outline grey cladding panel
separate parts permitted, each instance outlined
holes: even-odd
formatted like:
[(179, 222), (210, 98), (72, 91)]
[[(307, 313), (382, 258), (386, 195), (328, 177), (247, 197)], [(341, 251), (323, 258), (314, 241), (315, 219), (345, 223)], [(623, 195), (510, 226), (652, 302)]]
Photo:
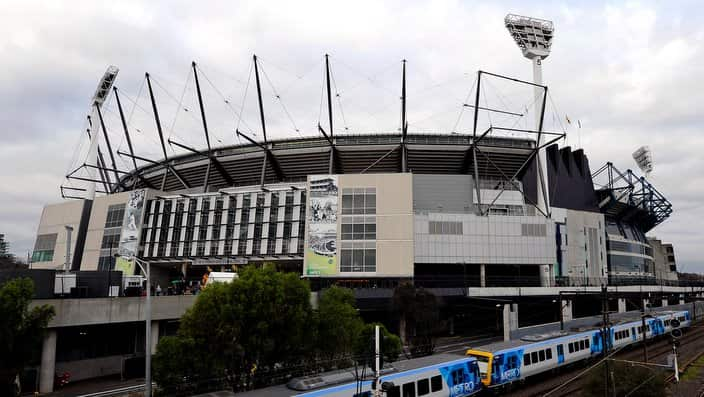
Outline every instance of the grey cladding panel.
[(418, 211), (460, 213), (470, 213), (474, 211), (472, 200), (472, 193), (473, 185), (471, 175), (433, 175), (413, 174), (413, 192), (414, 210)]

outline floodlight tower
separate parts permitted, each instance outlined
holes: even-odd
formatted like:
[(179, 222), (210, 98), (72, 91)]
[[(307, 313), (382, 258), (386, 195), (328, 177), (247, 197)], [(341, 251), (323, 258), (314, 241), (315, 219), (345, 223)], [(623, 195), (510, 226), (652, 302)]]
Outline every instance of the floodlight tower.
[[(116, 66), (109, 66), (100, 81), (91, 102), (91, 108), (101, 108), (112, 87), (119, 70)], [(89, 179), (94, 180), (96, 179), (96, 170), (98, 166), (98, 151), (99, 143), (97, 130), (91, 134), (89, 149), (86, 161), (86, 165), (88, 165)], [(87, 199), (91, 200), (95, 199), (96, 182), (90, 181), (87, 190)]]
[[(508, 14), (505, 18), (505, 26), (521, 50), (524, 56), (532, 61), (533, 67), (534, 94), (535, 98), (534, 105), (535, 110), (536, 130), (540, 130), (540, 115), (544, 110), (542, 106), (542, 98), (544, 94), (542, 86), (542, 60), (549, 56), (554, 32), (553, 22), (530, 17)], [(539, 171), (537, 184), (538, 188), (538, 207), (546, 214), (550, 214), (549, 194), (543, 191), (547, 182), (545, 150), (540, 150), (538, 154), (538, 161)], [(542, 138), (540, 134), (536, 147), (542, 146)]]

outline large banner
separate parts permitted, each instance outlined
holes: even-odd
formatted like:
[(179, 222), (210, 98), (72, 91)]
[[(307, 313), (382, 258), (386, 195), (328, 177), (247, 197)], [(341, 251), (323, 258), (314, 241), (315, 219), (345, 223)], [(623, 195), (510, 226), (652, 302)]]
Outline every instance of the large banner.
[(308, 222), (308, 239), (305, 256), (306, 275), (311, 276), (337, 275), (337, 258), (336, 253), (338, 187), (336, 175), (309, 176), (309, 206), (307, 214)]
[(141, 229), (143, 206), (144, 208), (145, 190), (137, 190), (130, 192), (128, 201), (126, 205), (118, 250), (119, 256), (116, 261), (115, 268), (116, 271), (122, 271), (124, 275), (133, 275), (135, 271), (135, 265), (133, 258), (138, 254), (139, 237)]

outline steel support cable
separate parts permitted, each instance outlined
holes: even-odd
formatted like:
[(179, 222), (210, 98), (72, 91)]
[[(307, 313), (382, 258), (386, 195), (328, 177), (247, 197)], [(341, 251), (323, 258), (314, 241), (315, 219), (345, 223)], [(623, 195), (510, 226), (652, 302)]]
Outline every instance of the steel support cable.
[[(144, 112), (148, 116), (152, 117), (152, 113), (141, 106), (133, 99), (122, 91), (120, 91), (122, 96), (129, 101), (133, 103), (133, 109), (138, 108)], [(142, 130), (133, 126), (131, 120), (126, 122), (130, 128), (131, 126), (134, 131), (138, 132), (149, 139), (157, 145), (161, 145), (160, 144), (156, 137), (150, 135), (144, 134)], [(114, 114), (115, 113), (109, 110), (108, 111)]]
[[(368, 76), (352, 67), (341, 60), (336, 60), (343, 66), (362, 77), (365, 83), (369, 83), (373, 87), (377, 89), (386, 91), (393, 95), (394, 97), (398, 95), (398, 93), (387, 88), (383, 87), (379, 85), (376, 79), (384, 74), (386, 74), (389, 70), (398, 66), (397, 61), (391, 64), (375, 73), (376, 75)], [(349, 87), (345, 92), (346, 93), (350, 92), (359, 87), (363, 85), (360, 83)]]
[[(317, 65), (319, 65), (319, 61), (317, 60), (312, 63), (311, 66), (304, 68), (305, 72), (302, 74), (297, 74), (278, 65), (272, 62), (271, 63), (268, 59), (264, 61), (266, 61), (268, 65), (270, 65), (279, 70), (287, 74), (295, 76), (294, 80), (283, 88), (280, 92), (280, 94), (283, 94), (293, 87), (296, 83), (296, 82), (301, 80), (310, 73), (315, 70)], [(258, 56), (258, 60), (261, 65), (262, 58)]]
[(279, 102), (284, 112), (288, 118), (292, 125), (296, 133), (302, 138), (300, 131), (296, 125), (290, 113), (286, 107), (280, 95), (277, 91), (265, 70), (264, 65), (260, 62), (262, 73), (267, 81), (273, 92), (275, 97)]
[[(197, 63), (196, 67), (198, 70), (208, 83), (215, 91), (219, 95), (223, 101), (239, 120), (243, 119), (242, 118), (242, 113), (237, 111), (232, 105), (230, 101), (225, 96), (210, 79), (206, 73), (202, 69)], [(243, 120), (242, 121), (246, 127), (251, 133), (252, 128)], [(239, 80), (236, 80), (246, 87), (248, 87), (249, 79), (247, 84), (243, 83)]]
[[(243, 122), (243, 115), (244, 107), (249, 88), (251, 81), (253, 66), (251, 63), (250, 68), (248, 75), (248, 78), (243, 97), (240, 110), (240, 118), (239, 116), (235, 131), (239, 131), (240, 124)], [(250, 134), (256, 136), (256, 131), (248, 127)], [(242, 142), (238, 134), (235, 134), (239, 142)], [(245, 126), (247, 126), (246, 124), (245, 122)]]
[(472, 85), (469, 90), (465, 99), (461, 105), (460, 106), (460, 112), (454, 126), (453, 127), (451, 132), (456, 132), (458, 126), (460, 122), (465, 108), (464, 104), (469, 102), (469, 100), (473, 92), (477, 82), (477, 79), (474, 79)]
[[(167, 143), (171, 139), (176, 122), (179, 114), (182, 107), (183, 101), (188, 85), (192, 71), (190, 67), (186, 78), (182, 92), (180, 98), (178, 102), (177, 109), (174, 115), (174, 117), (169, 130), (169, 135), (167, 139)], [(171, 147), (173, 153), (173, 149), (172, 145), (168, 145)]]
[[(155, 76), (150, 74), (149, 76), (152, 80), (171, 100), (175, 102), (177, 107), (176, 110), (176, 115), (181, 110), (180, 108), (181, 106), (196, 123), (202, 122), (192, 113), (187, 108), (182, 106), (181, 102), (168, 90), (163, 86)], [(173, 151), (173, 148), (170, 150)]]
[(320, 102), (319, 106), (318, 125), (320, 125), (323, 107), (323, 99), (325, 95), (325, 91), (326, 85), (324, 82), (326, 81), (326, 69), (322, 67), (322, 72), (321, 85)]
[[(346, 132), (349, 131), (348, 125), (345, 116), (343, 107), (341, 101), (341, 96), (336, 83), (335, 75), (334, 75), (332, 66), (331, 64), (330, 70), (330, 74), (334, 89), (335, 89), (335, 93), (336, 99), (337, 100), (340, 112), (343, 122), (344, 129)], [(330, 133), (333, 134), (332, 130)]]

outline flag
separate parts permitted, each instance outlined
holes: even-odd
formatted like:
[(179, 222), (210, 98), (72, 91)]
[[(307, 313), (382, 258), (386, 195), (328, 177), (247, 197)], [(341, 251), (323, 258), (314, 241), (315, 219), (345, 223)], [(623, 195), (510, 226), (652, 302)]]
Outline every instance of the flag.
[(568, 124), (571, 124), (571, 121), (567, 115), (565, 117)]
[(581, 121), (580, 120), (576, 120), (578, 121), (578, 126), (581, 130)]

